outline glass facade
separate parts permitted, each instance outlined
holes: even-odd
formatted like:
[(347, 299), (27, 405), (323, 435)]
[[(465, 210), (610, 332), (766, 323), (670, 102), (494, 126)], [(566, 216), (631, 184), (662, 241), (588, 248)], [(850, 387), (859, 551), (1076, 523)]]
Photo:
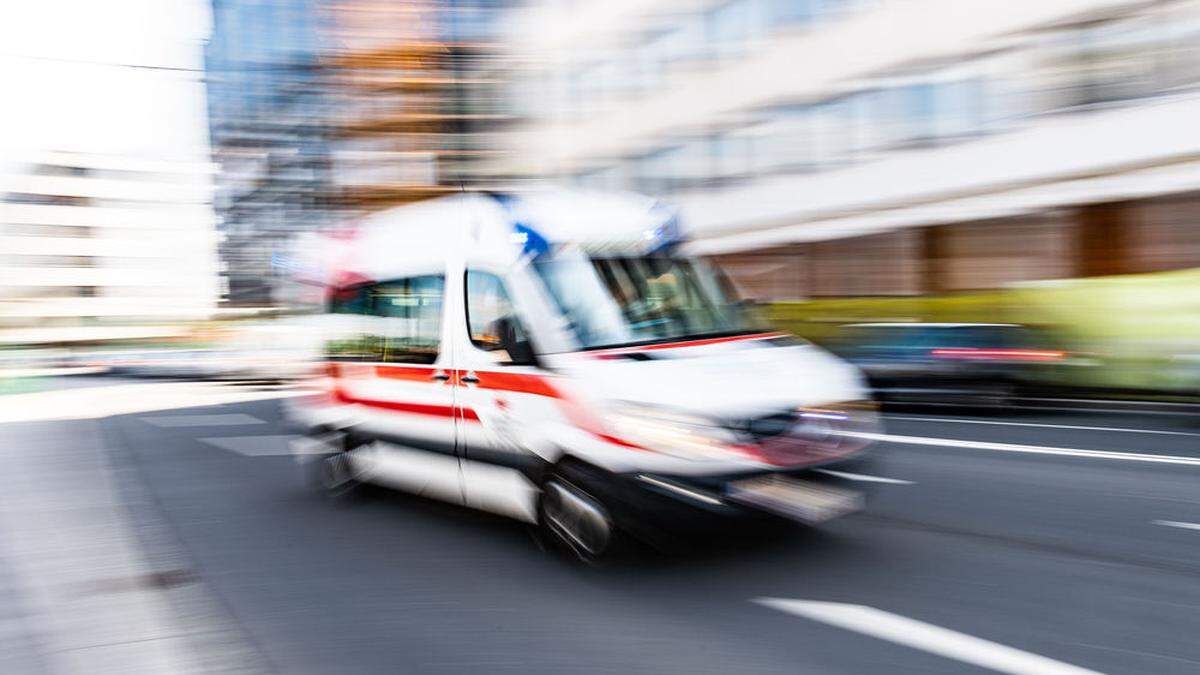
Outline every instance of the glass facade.
[(320, 22), (316, 0), (213, 0), (213, 32), (205, 51), (210, 130), (215, 161), (220, 164), (215, 205), (225, 237), (220, 250), (228, 285), (228, 301), (234, 304), (264, 305), (272, 302), (272, 277), (279, 272), (273, 262), (285, 257), (293, 232), (316, 229), (327, 218), (321, 196), (328, 181), (329, 154), (322, 125), (327, 109), (318, 65)]

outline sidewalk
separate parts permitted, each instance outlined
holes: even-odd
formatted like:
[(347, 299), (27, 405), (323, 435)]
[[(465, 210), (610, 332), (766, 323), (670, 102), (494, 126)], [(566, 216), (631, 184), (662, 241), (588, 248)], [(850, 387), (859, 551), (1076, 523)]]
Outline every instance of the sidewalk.
[(63, 420), (98, 419), (110, 416), (150, 411), (203, 406), (306, 395), (310, 392), (298, 387), (241, 386), (221, 383), (165, 380), (137, 381), (114, 379), (111, 384), (91, 382), (82, 387), (48, 388), (43, 390), (8, 394), (0, 398), (0, 423)]
[[(105, 412), (121, 411), (130, 405), (129, 396), (107, 396), (96, 388), (12, 395), (25, 411), (57, 403), (59, 408), (42, 410), (51, 420), (0, 423), (6, 480), (0, 495), (0, 640), (0, 671), (28, 673), (259, 673), (270, 669), (195, 570), (142, 484), (137, 467), (126, 462), (120, 439), (111, 436), (103, 419), (80, 419), (61, 403), (65, 395), (85, 392)], [(158, 398), (159, 405), (182, 402), (180, 392)]]
[(0, 368), (0, 381), (11, 379), (81, 375), (89, 375), (102, 374), (109, 371), (108, 367), (92, 366), (73, 366), (71, 367), (54, 367)]

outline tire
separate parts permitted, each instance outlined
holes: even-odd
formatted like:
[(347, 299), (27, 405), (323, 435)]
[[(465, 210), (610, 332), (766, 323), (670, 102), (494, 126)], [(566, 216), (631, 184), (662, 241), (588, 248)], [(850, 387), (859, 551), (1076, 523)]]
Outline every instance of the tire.
[(350, 461), (349, 452), (362, 444), (345, 431), (336, 430), (316, 435), (316, 439), (329, 445), (333, 451), (328, 454), (319, 455), (307, 465), (308, 480), (311, 486), (333, 499), (342, 500), (357, 496), (362, 492), (365, 485), (358, 477)]
[(542, 539), (571, 558), (586, 565), (596, 566), (613, 560), (617, 551), (623, 549), (625, 538), (619, 530), (608, 508), (593, 487), (594, 482), (587, 480), (594, 471), (587, 467), (574, 464), (555, 466), (541, 480), (537, 508), (538, 526)]

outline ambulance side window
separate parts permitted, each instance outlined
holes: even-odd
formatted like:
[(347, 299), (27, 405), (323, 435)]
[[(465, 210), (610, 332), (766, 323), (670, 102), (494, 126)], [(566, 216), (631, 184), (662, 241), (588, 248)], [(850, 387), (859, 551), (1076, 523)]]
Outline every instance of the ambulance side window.
[(358, 285), (336, 289), (329, 299), (329, 313), (336, 316), (333, 333), (325, 343), (325, 354), (328, 359), (343, 361), (361, 361), (374, 360), (377, 343), (370, 335), (363, 330), (362, 320), (367, 311), (369, 300), (370, 286)]
[(437, 275), (429, 275), (386, 282), (370, 286), (367, 307), (375, 359), (383, 362), (428, 364), (436, 361), (440, 346), (444, 279)]
[(477, 348), (490, 353), (501, 363), (509, 363), (513, 361), (512, 356), (505, 351), (503, 333), (507, 331), (514, 331), (521, 340), (525, 336), (501, 278), (490, 273), (471, 270), (466, 273), (466, 311), (470, 340)]

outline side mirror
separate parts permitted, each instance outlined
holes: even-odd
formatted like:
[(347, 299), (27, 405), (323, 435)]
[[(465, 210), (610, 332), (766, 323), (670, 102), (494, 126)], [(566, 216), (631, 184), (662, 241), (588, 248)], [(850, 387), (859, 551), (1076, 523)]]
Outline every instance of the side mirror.
[(537, 365), (537, 359), (529, 339), (520, 326), (512, 316), (499, 318), (493, 325), (493, 331), (499, 338), (500, 347), (509, 355), (510, 365)]

